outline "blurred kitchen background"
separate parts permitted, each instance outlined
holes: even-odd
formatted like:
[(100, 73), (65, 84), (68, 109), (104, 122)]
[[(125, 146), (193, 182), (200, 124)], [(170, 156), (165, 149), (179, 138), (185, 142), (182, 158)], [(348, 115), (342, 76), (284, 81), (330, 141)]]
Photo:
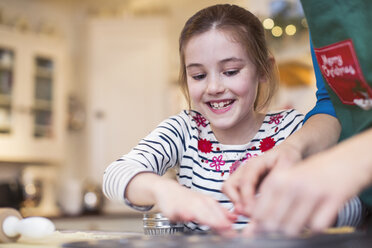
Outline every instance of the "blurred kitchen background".
[[(53, 218), (59, 227), (73, 229), (139, 229), (141, 215), (122, 205), (104, 200), (100, 191), (103, 172), (107, 165), (129, 151), (143, 137), (165, 118), (178, 112), (186, 106), (177, 84), (179, 60), (178, 55), (178, 36), (186, 20), (199, 9), (217, 3), (233, 3), (249, 9), (261, 19), (266, 29), (268, 41), (279, 67), (281, 81), (279, 91), (272, 104), (273, 109), (296, 108), (305, 114), (314, 104), (315, 79), (312, 71), (308, 32), (300, 4), (297, 0), (247, 0), (227, 1), (205, 0), (0, 0), (0, 207), (8, 206), (18, 208), (24, 216), (39, 215)], [(129, 223), (129, 227), (122, 227), (123, 223)]]

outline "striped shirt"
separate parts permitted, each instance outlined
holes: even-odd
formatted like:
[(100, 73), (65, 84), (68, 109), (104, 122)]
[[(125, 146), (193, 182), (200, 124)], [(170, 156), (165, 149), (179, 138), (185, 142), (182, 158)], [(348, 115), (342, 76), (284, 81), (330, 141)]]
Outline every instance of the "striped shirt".
[[(224, 207), (232, 211), (234, 205), (221, 191), (222, 184), (237, 168), (243, 161), (259, 155), (280, 143), (302, 126), (303, 115), (295, 110), (287, 110), (267, 113), (258, 132), (249, 143), (240, 145), (230, 145), (222, 144), (216, 139), (209, 123), (202, 115), (195, 111), (183, 111), (179, 114), (171, 117), (164, 121), (135, 147), (130, 152), (108, 166), (104, 173), (103, 186), (104, 194), (110, 199), (124, 202), (129, 206), (140, 211), (148, 211), (153, 206), (135, 206), (124, 197), (125, 190), (130, 180), (138, 173), (150, 171), (162, 176), (169, 168), (177, 168), (177, 178), (180, 184), (186, 187), (210, 196), (217, 200)], [(188, 229), (196, 231), (204, 231), (209, 229), (194, 222), (185, 224)], [(241, 215), (233, 226), (240, 229), (245, 226), (248, 220)]]

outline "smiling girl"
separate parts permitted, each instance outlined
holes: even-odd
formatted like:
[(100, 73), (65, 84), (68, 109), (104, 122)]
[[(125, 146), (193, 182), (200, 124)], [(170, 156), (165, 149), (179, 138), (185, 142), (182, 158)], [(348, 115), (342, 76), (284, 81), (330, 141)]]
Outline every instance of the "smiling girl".
[[(234, 214), (232, 202), (221, 192), (222, 183), (240, 166), (244, 166), (244, 162), (272, 148), (294, 132), (302, 125), (303, 116), (295, 110), (286, 110), (266, 113), (265, 109), (274, 93), (276, 86), (275, 63), (269, 52), (265, 41), (263, 28), (258, 18), (245, 9), (234, 5), (225, 4), (212, 6), (199, 11), (187, 21), (180, 35), (180, 84), (190, 108), (164, 121), (127, 154), (108, 166), (104, 174), (103, 191), (108, 198), (118, 200), (140, 211), (148, 211), (156, 203), (164, 215), (172, 220), (184, 221), (190, 230), (205, 230), (212, 229), (221, 232), (234, 228), (243, 228), (247, 223), (247, 219)], [(173, 167), (178, 168), (177, 181), (160, 176)]]

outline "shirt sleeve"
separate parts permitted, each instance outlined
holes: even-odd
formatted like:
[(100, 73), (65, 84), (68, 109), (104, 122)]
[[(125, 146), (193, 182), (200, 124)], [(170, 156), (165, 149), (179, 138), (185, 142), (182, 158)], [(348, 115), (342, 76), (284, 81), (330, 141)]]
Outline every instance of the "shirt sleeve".
[(312, 116), (316, 114), (327, 114), (336, 117), (336, 114), (328, 93), (325, 87), (325, 83), (322, 75), (317, 61), (316, 58), (311, 40), (310, 41), (311, 53), (314, 71), (315, 73), (317, 89), (316, 95), (317, 101), (315, 107), (310, 111), (309, 111), (305, 117), (304, 122), (305, 122)]
[(339, 211), (337, 220), (334, 226), (337, 227), (349, 226), (354, 227), (360, 227), (363, 223), (365, 219), (367, 214), (367, 210), (365, 205), (363, 204), (359, 198), (360, 197), (354, 197), (352, 198), (347, 202), (345, 204)]
[(298, 130), (302, 127), (304, 117), (301, 113), (294, 109), (290, 109), (283, 112), (284, 116), (283, 120), (280, 125), (280, 131), (282, 135), (282, 137), (276, 142), (280, 141), (283, 141), (288, 137)]
[(140, 211), (149, 211), (153, 206), (136, 206), (129, 201), (125, 195), (126, 188), (133, 177), (140, 173), (147, 172), (155, 173), (162, 176), (168, 169), (177, 165), (185, 148), (186, 139), (188, 139), (188, 135), (186, 135), (188, 129), (187, 125), (186, 114), (172, 117), (163, 122), (154, 130), (150, 134), (140, 141), (138, 145), (131, 150), (128, 154), (124, 155), (119, 159), (110, 164), (105, 170), (103, 178), (103, 192), (107, 198), (124, 203), (133, 208)]

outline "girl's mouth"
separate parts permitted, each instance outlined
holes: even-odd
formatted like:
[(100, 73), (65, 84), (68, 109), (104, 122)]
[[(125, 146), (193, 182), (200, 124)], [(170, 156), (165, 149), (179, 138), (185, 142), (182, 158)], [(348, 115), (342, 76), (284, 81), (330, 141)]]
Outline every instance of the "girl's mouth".
[(208, 102), (209, 107), (213, 110), (219, 112), (222, 110), (226, 110), (222, 112), (224, 112), (230, 109), (230, 107), (234, 102), (236, 100), (224, 100), (220, 101), (212, 101)]
[(210, 107), (214, 109), (222, 109), (230, 105), (235, 101), (233, 100), (226, 100), (226, 101), (210, 102), (208, 102)]

